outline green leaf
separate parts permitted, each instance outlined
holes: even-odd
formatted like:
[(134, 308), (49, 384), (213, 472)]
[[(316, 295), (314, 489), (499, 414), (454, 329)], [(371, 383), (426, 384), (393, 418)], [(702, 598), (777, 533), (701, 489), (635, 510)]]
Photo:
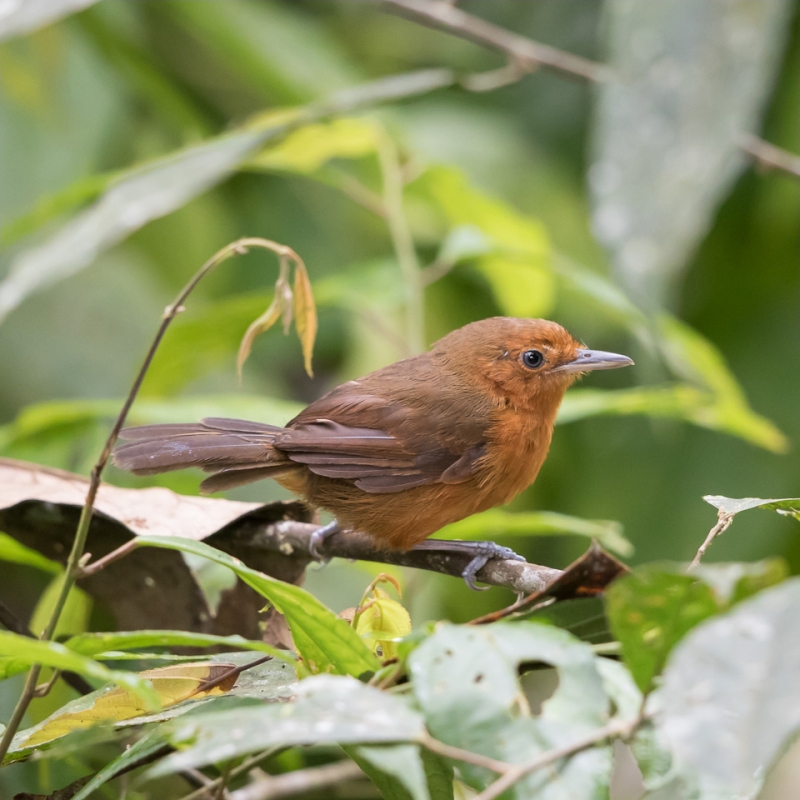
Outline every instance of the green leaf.
[(3, 9), (3, 13), (0, 19), (0, 40), (31, 33), (37, 29), (51, 24), (61, 18), (79, 11), (93, 4), (99, 0), (27, 0), (23, 3), (14, 3)]
[[(609, 703), (590, 647), (555, 627), (528, 622), (518, 622), (469, 627), (442, 625), (412, 652), (408, 661), (414, 692), (432, 736), (449, 744), (509, 762), (520, 762), (570, 743), (607, 722)], [(533, 773), (514, 787), (507, 796), (517, 798), (593, 797), (609, 779), (612, 755), (609, 747), (596, 747), (561, 762), (550, 771)], [(544, 703), (539, 717), (519, 706), (522, 690), (517, 676), (520, 663), (545, 662), (558, 670), (558, 688)], [(474, 788), (481, 789), (497, 776), (485, 769), (459, 763), (461, 778)]]
[(153, 777), (218, 762), (277, 745), (284, 746), (318, 744), (352, 744), (415, 741), (423, 732), (422, 718), (404, 699), (365, 685), (349, 677), (318, 674), (299, 683), (295, 702), (199, 713), (170, 723), (166, 728), (167, 739), (179, 751), (159, 762), (147, 775)]
[(288, 621), (296, 647), (306, 666), (312, 672), (333, 672), (357, 677), (375, 672), (381, 664), (351, 627), (304, 589), (272, 578), (245, 566), (242, 562), (203, 543), (177, 537), (143, 536), (137, 540), (140, 546), (167, 548), (200, 556), (230, 568), (244, 582), (267, 599)]
[(671, 650), (697, 624), (753, 593), (781, 581), (786, 576), (786, 566), (779, 561), (772, 560), (750, 565), (709, 565), (688, 576), (683, 565), (651, 564), (636, 568), (630, 574), (615, 581), (605, 592), (606, 611), (613, 633), (621, 644), (623, 657), (641, 691), (649, 693), (655, 679), (662, 671)]
[(158, 697), (146, 681), (131, 673), (108, 669), (90, 658), (79, 654), (59, 643), (35, 639), (0, 630), (0, 656), (5, 656), (25, 665), (39, 664), (62, 670), (68, 670), (131, 690), (146, 702), (158, 706)]
[(469, 539), (492, 539), (499, 536), (552, 535), (566, 534), (583, 536), (595, 539), (606, 548), (626, 557), (633, 552), (633, 545), (624, 537), (620, 523), (610, 521), (588, 520), (554, 512), (511, 512), (501, 509), (491, 509), (447, 526), (440, 533), (446, 538)]
[(61, 572), (61, 565), (47, 558), (36, 551), (21, 544), (6, 534), (0, 532), (0, 560), (25, 566), (29, 566), (51, 574), (57, 574)]
[(674, 651), (665, 670), (660, 713), (655, 722), (680, 760), (696, 770), (703, 790), (715, 797), (752, 797), (757, 794), (767, 770), (800, 728), (800, 650), (800, 579), (794, 578), (737, 605), (725, 615), (707, 621), (688, 634)]
[(759, 498), (729, 498), (724, 496), (708, 495), (702, 498), (723, 513), (733, 515), (755, 508), (773, 510), (800, 520), (800, 498), (763, 499)]
[(429, 169), (417, 182), (414, 190), (427, 195), (444, 217), (451, 229), (444, 242), (439, 259), (455, 263), (467, 259), (474, 261), (475, 267), (487, 280), (499, 306), (509, 316), (534, 317), (546, 315), (552, 306), (555, 287), (550, 261), (550, 245), (545, 229), (538, 220), (525, 216), (501, 200), (479, 190), (470, 184), (462, 172), (452, 167), (437, 166)]
[(345, 748), (345, 752), (355, 761), (373, 782), (385, 800), (431, 800), (419, 746), (411, 744), (397, 744), (393, 745), (353, 746)]
[(110, 651), (125, 651), (153, 647), (201, 647), (222, 646), (235, 647), (268, 654), (280, 660), (293, 664), (297, 660), (291, 653), (259, 641), (248, 640), (238, 635), (220, 636), (179, 631), (159, 630), (143, 631), (96, 633), (85, 633), (70, 637), (64, 644), (71, 650), (86, 656), (99, 657)]
[(604, 48), (617, 79), (599, 84), (593, 129), (593, 163), (589, 169), (595, 233), (610, 251), (621, 283), (650, 306), (661, 305), (680, 272), (710, 226), (716, 209), (747, 162), (739, 141), (742, 134), (758, 129), (764, 106), (769, 97), (790, 26), (791, 2), (780, 0), (698, 3), (693, 0), (675, 0), (667, 4), (612, 0), (604, 6)]
[(124, 749), (122, 753), (100, 769), (78, 793), (74, 795), (73, 800), (84, 800), (103, 785), (138, 762), (156, 754), (165, 744), (164, 738), (160, 730), (152, 730), (128, 747)]

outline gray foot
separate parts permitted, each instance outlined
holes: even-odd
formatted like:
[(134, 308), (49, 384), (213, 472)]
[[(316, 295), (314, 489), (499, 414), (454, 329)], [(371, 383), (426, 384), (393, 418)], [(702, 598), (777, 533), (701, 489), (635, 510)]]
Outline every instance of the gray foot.
[(477, 573), (491, 559), (503, 559), (525, 561), (523, 557), (517, 554), (509, 548), (498, 545), (490, 541), (441, 540), (429, 539), (414, 546), (412, 550), (440, 551), (470, 555), (472, 558), (463, 571), (462, 577), (470, 589), (477, 591), (484, 591), (490, 587), (479, 588), (475, 584), (475, 577)]
[(334, 520), (324, 526), (319, 528), (311, 534), (309, 542), (309, 551), (313, 558), (324, 563), (330, 560), (322, 554), (320, 549), (324, 544), (327, 539), (341, 531), (338, 521)]

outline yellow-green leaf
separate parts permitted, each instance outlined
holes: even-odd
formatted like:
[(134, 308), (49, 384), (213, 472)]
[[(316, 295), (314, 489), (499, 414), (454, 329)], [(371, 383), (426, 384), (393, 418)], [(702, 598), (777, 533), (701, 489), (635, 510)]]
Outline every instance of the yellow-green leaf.
[(310, 281), (305, 266), (302, 262), (297, 262), (295, 268), (295, 275), (293, 304), (296, 330), (301, 343), (304, 361), (304, 368), (309, 376), (313, 378), (312, 361), (313, 350), (318, 326), (316, 309)]

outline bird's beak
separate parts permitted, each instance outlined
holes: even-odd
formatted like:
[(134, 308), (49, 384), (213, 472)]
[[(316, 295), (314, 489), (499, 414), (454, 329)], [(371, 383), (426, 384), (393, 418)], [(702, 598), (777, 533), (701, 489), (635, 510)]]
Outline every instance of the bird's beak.
[(575, 358), (571, 361), (554, 368), (551, 372), (578, 373), (599, 370), (615, 369), (635, 364), (633, 360), (627, 356), (616, 353), (585, 349), (578, 349)]

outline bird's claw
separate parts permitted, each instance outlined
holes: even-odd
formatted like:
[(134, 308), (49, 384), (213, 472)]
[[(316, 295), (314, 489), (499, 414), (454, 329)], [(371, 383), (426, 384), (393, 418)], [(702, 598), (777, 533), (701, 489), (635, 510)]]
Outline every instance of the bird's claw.
[(310, 555), (316, 560), (322, 563), (326, 563), (331, 559), (322, 554), (321, 549), (327, 539), (339, 532), (341, 529), (338, 522), (335, 520), (317, 529), (310, 535), (308, 548)]
[(479, 587), (475, 585), (475, 579), (477, 572), (493, 559), (526, 561), (523, 557), (508, 548), (489, 541), (468, 543), (475, 546), (470, 549), (476, 554), (462, 572), (462, 577), (469, 588), (474, 591), (487, 591), (490, 587)]

